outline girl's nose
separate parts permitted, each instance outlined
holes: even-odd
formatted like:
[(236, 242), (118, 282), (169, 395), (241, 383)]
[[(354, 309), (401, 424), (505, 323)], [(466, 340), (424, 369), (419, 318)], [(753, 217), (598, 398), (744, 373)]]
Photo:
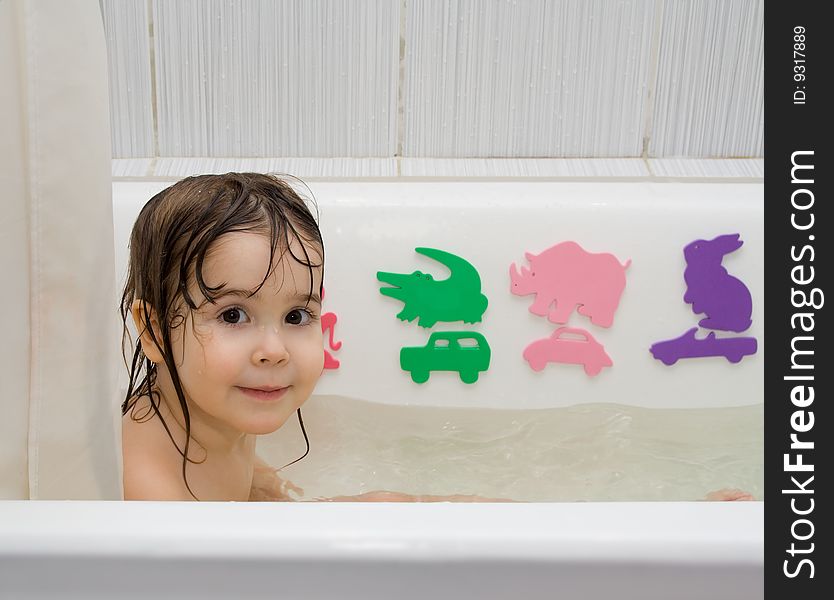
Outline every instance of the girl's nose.
[(253, 361), (256, 365), (281, 364), (287, 362), (289, 358), (289, 353), (285, 344), (280, 334), (276, 331), (266, 328), (262, 333), (257, 347), (253, 355)]

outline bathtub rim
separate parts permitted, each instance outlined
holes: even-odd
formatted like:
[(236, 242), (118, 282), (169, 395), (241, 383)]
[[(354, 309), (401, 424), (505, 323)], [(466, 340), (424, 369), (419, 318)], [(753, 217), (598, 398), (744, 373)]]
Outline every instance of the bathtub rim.
[(0, 557), (55, 556), (126, 558), (134, 557), (214, 559), (275, 559), (437, 561), (485, 560), (622, 564), (671, 564), (762, 567), (764, 539), (763, 502), (451, 503), (237, 503), (81, 501), (0, 501)]

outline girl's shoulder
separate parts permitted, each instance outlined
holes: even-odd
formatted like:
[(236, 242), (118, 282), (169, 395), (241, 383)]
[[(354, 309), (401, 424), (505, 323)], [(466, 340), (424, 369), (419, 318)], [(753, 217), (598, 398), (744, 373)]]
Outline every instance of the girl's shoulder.
[(182, 459), (158, 417), (145, 399), (139, 398), (134, 409), (130, 411), (122, 417), (123, 486), (125, 500), (193, 500), (182, 478)]

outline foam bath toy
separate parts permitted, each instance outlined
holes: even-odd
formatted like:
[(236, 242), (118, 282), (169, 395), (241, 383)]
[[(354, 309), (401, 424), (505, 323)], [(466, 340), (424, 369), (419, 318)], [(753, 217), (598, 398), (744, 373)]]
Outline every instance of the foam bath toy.
[(741, 337), (717, 338), (715, 332), (711, 332), (704, 338), (700, 339), (696, 338), (695, 334), (698, 328), (693, 327), (677, 338), (655, 343), (649, 348), (653, 357), (670, 366), (680, 359), (701, 357), (722, 356), (732, 363), (739, 363), (745, 356), (755, 354), (757, 350), (757, 340), (753, 337)]
[(752, 301), (751, 294), (743, 282), (729, 274), (721, 264), (724, 256), (738, 249), (743, 244), (738, 233), (719, 236), (711, 240), (696, 240), (684, 247), (684, 254), (687, 265), (683, 276), (687, 285), (684, 301), (692, 305), (693, 312), (697, 314), (704, 313), (708, 315), (699, 322), (701, 327), (726, 331), (743, 332), (751, 326)]
[[(334, 342), (334, 330), (337, 319), (337, 314), (330, 312), (321, 315), (322, 329), (324, 334), (329, 331), (329, 349), (335, 351), (341, 349), (342, 342)], [(326, 348), (324, 351), (324, 369), (338, 369), (340, 365), (340, 361), (334, 358)]]
[(487, 297), (481, 293), (481, 281), (477, 270), (467, 261), (457, 256), (437, 249), (427, 248), (415, 248), (415, 251), (443, 264), (451, 271), (450, 277), (443, 280), (435, 280), (432, 275), (416, 271), (410, 274), (402, 274), (379, 271), (376, 279), (393, 287), (380, 287), (380, 293), (404, 302), (404, 308), (396, 317), (409, 322), (419, 318), (418, 325), (427, 328), (434, 326), (438, 321), (474, 323), (480, 321), (488, 303)]
[[(615, 256), (609, 253), (588, 253), (577, 242), (567, 241), (555, 245), (539, 254), (524, 253), (531, 266), (518, 268), (514, 262), (510, 267), (511, 292), (519, 296), (536, 294), (535, 300), (529, 309), (531, 313), (547, 317), (549, 321), (561, 324), (566, 323), (577, 304), (579, 313), (590, 318), (593, 324), (604, 327), (610, 327), (626, 283), (625, 272), (631, 261), (621, 264)], [(555, 309), (549, 310), (555, 301)]]
[[(600, 373), (603, 367), (611, 367), (613, 363), (601, 344), (587, 331), (583, 329), (566, 327), (559, 327), (549, 337), (537, 340), (528, 345), (523, 352), (523, 356), (533, 370), (538, 371), (543, 370), (548, 362), (575, 364), (582, 364), (587, 376), (595, 376)], [(579, 338), (563, 337), (567, 335), (579, 336)]]
[[(332, 312), (322, 314), (321, 319), (322, 333), (329, 333), (329, 350), (338, 351), (342, 345), (342, 341), (334, 342), (335, 326), (338, 319), (337, 315)], [(324, 349), (324, 364), (323, 369), (338, 369), (340, 365), (340, 361), (334, 358), (327, 349)], [(324, 300), (324, 288), (322, 288), (322, 300)]]
[[(484, 336), (476, 332), (436, 332), (431, 335), (425, 347), (403, 347), (400, 352), (400, 364), (402, 369), (411, 373), (412, 380), (417, 383), (427, 382), (431, 371), (456, 371), (464, 383), (470, 384), (476, 382), (480, 372), (488, 369), (491, 355), (491, 350)], [(470, 340), (474, 342), (466, 345), (461, 344), (461, 340)]]

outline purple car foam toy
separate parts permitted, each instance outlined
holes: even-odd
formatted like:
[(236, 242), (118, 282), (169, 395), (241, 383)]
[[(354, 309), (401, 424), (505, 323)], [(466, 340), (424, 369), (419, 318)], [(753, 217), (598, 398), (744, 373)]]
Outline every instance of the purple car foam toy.
[(655, 343), (650, 347), (650, 351), (655, 358), (670, 366), (682, 358), (691, 358), (717, 356), (722, 356), (732, 363), (739, 363), (744, 356), (755, 354), (757, 350), (757, 340), (753, 337), (739, 337), (717, 338), (714, 332), (710, 332), (705, 338), (696, 338), (697, 327), (693, 327), (679, 337), (673, 339)]
[[(741, 247), (743, 243), (739, 234), (719, 235), (711, 240), (698, 239), (685, 246), (684, 255), (687, 265), (683, 275), (687, 286), (683, 299), (691, 305), (695, 314), (707, 314), (698, 322), (701, 327), (725, 331), (742, 332), (751, 327), (752, 298), (748, 288), (742, 281), (730, 275), (722, 265), (723, 257)], [(696, 338), (697, 327), (693, 327), (676, 338), (655, 343), (650, 348), (651, 354), (666, 365), (671, 365), (681, 358), (693, 358), (715, 356), (722, 356), (733, 363), (739, 363), (743, 357), (757, 353), (757, 340), (753, 337), (718, 338), (713, 331), (704, 338)]]

